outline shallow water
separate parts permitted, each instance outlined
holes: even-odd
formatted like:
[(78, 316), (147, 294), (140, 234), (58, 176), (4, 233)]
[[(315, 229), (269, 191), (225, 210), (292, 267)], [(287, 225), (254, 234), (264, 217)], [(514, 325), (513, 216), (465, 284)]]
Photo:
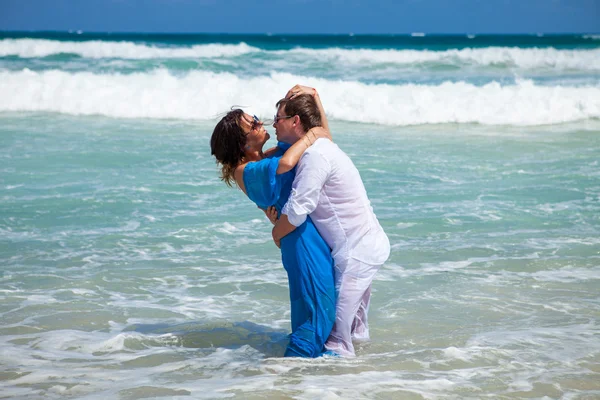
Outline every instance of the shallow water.
[[(78, 34), (72, 33), (0, 33), (0, 397), (22, 399), (73, 397), (86, 399), (197, 398), (363, 399), (600, 398), (599, 300), (600, 284), (600, 42), (596, 36), (355, 36)], [(391, 257), (376, 277), (370, 316), (372, 341), (358, 346), (357, 358), (282, 359), (290, 317), (286, 276), (270, 234), (270, 223), (242, 193), (221, 183), (207, 145), (216, 117), (237, 103), (264, 118), (273, 114), (275, 102), (296, 82), (319, 88), (337, 143), (351, 156), (361, 173), (376, 212), (392, 243)]]
[(69, 116), (43, 113), (5, 113), (0, 115), (0, 316), (0, 398), (239, 398), (324, 399), (343, 398), (547, 398), (588, 399), (600, 397), (600, 335), (597, 322), (600, 311), (600, 127), (596, 121), (554, 126), (521, 127), (462, 125), (432, 125), (393, 127), (333, 121), (334, 140), (351, 156), (361, 173), (376, 212), (392, 243), (392, 256), (376, 277), (370, 317), (372, 342), (359, 345), (356, 358), (282, 359), (289, 327), (289, 306), (286, 276), (270, 236), (270, 222), (240, 192), (221, 183), (207, 145), (214, 121), (143, 120)]

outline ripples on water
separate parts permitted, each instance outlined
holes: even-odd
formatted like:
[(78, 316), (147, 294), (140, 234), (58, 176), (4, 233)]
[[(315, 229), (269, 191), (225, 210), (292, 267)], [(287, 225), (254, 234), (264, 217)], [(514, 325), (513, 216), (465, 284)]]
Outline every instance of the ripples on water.
[(112, 398), (135, 399), (148, 397), (239, 398), (480, 398), (484, 397), (585, 398), (600, 396), (600, 344), (597, 327), (600, 244), (599, 129), (591, 123), (559, 127), (511, 128), (443, 125), (399, 128), (341, 123), (333, 124), (336, 141), (351, 155), (362, 174), (374, 207), (392, 243), (392, 256), (376, 278), (371, 314), (373, 342), (359, 346), (357, 359), (281, 359), (290, 325), (286, 276), (270, 236), (270, 223), (238, 190), (226, 188), (219, 180), (207, 146), (212, 124), (57, 116), (48, 114), (4, 114), (0, 130), (2, 171), (0, 180), (1, 352), (3, 395), (12, 398)]
[[(125, 399), (156, 398), (325, 399), (600, 398), (599, 282), (600, 276), (600, 161), (599, 45), (594, 36), (297, 36), (88, 34), (0, 33), (0, 398), (48, 398)], [(215, 117), (236, 103), (253, 107), (253, 113), (272, 116), (274, 104), (293, 83), (315, 85), (322, 95), (338, 144), (351, 155), (362, 175), (376, 212), (392, 242), (392, 256), (376, 277), (371, 313), (372, 342), (359, 345), (357, 359), (282, 359), (290, 320), (287, 279), (270, 234), (270, 223), (242, 193), (221, 183), (207, 146)]]

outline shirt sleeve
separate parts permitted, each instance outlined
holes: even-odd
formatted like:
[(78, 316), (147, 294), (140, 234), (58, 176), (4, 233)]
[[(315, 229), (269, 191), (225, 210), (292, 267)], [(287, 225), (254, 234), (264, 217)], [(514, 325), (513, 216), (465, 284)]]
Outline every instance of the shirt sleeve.
[(248, 163), (244, 169), (243, 176), (244, 184), (248, 197), (261, 208), (266, 208), (276, 203), (279, 197), (281, 189), (281, 181), (276, 173), (280, 157), (275, 157), (271, 158), (266, 158), (260, 161)]
[(309, 150), (305, 152), (297, 166), (296, 174), (289, 199), (283, 208), (282, 213), (287, 215), (290, 223), (295, 226), (299, 226), (306, 220), (306, 216), (314, 211), (317, 206), (322, 189), (331, 171), (331, 166), (324, 156), (318, 152)]

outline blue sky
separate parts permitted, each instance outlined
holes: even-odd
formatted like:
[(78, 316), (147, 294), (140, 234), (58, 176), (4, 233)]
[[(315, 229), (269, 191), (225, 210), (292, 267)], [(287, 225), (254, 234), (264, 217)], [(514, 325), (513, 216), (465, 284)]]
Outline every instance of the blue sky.
[(81, 0), (0, 0), (0, 30), (81, 30), (90, 32), (186, 32), (237, 33), (409, 33), (413, 32), (444, 33), (600, 33), (600, 0), (279, 0)]

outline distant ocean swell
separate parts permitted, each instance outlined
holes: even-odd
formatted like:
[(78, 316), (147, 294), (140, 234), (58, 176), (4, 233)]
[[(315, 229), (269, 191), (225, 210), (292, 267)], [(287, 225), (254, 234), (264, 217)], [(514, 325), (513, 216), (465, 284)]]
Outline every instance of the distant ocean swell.
[(86, 72), (68, 72), (60, 70), (34, 71), (26, 69), (18, 72), (0, 71), (0, 111), (32, 111), (55, 112), (77, 115), (98, 115), (131, 118), (212, 119), (235, 104), (249, 106), (262, 117), (272, 116), (275, 102), (295, 83), (302, 82), (319, 88), (331, 119), (389, 125), (405, 125), (451, 123), (474, 123), (494, 125), (533, 125), (554, 124), (600, 118), (600, 87), (591, 85), (575, 86), (547, 86), (539, 85), (530, 80), (519, 80), (516, 84), (506, 85), (494, 82), (480, 86), (467, 82), (445, 82), (436, 85), (410, 84), (367, 84), (356, 81), (331, 80), (283, 73), (278, 73), (252, 78), (241, 78), (233, 74), (202, 71), (193, 71), (180, 76), (163, 69), (148, 72), (101, 74)]
[(128, 42), (108, 42), (102, 41), (68, 42), (40, 39), (5, 39), (0, 42), (0, 57), (16, 56), (22, 58), (36, 58), (62, 54), (70, 54), (85, 58), (98, 59), (106, 58), (135, 60), (152, 59), (176, 59), (231, 58), (247, 55), (254, 57), (274, 57), (284, 62), (288, 57), (301, 58), (306, 62), (332, 62), (362, 64), (391, 64), (420, 66), (424, 63), (462, 67), (475, 65), (500, 68), (516, 67), (524, 69), (545, 68), (567, 69), (589, 71), (600, 71), (600, 48), (581, 49), (529, 48), (501, 47), (453, 49), (439, 51), (404, 49), (359, 49), (329, 48), (321, 49), (297, 47), (287, 50), (266, 50), (243, 43), (235, 44), (208, 44), (185, 46), (161, 46)]
[[(459, 123), (526, 126), (557, 124), (600, 119), (600, 47), (593, 41), (575, 37), (541, 38), (522, 38), (528, 45), (509, 45), (510, 37), (485, 37), (478, 47), (465, 47), (464, 38), (431, 38), (430, 47), (417, 44), (426, 38), (397, 38), (405, 44), (392, 43), (390, 47), (386, 37), (361, 38), (370, 42), (365, 45), (348, 44), (351, 38), (323, 37), (321, 42), (306, 37), (278, 38), (267, 36), (242, 38), (247, 40), (229, 41), (227, 36), (212, 38), (203, 36), (152, 38), (142, 35), (124, 40), (90, 38), (59, 40), (42, 37), (27, 38), (18, 36), (0, 39), (0, 112), (36, 111), (124, 118), (179, 119), (204, 120), (213, 119), (235, 105), (249, 106), (263, 118), (273, 114), (275, 102), (294, 84), (301, 83), (318, 87), (331, 119), (398, 126), (428, 124)], [(536, 41), (551, 40), (549, 44), (535, 48)], [(459, 45), (447, 44), (448, 40), (458, 41)]]

